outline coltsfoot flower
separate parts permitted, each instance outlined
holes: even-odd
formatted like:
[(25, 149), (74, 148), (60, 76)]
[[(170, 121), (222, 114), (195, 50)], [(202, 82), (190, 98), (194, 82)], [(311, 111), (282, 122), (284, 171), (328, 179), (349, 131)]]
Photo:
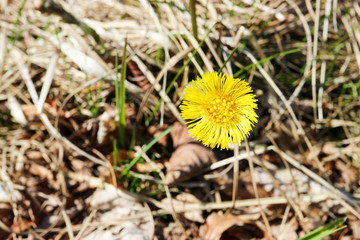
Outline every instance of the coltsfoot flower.
[(214, 72), (209, 73), (205, 73), (202, 78), (198, 78), (187, 86), (183, 95), (183, 102), (180, 107), (181, 111), (181, 115), (184, 119), (189, 129), (189, 133), (206, 146), (210, 146), (212, 148), (217, 147), (228, 149), (229, 144), (240, 143), (250, 132), (257, 121), (258, 115), (254, 112), (257, 107), (257, 100), (252, 92), (252, 89), (246, 81), (235, 78)]

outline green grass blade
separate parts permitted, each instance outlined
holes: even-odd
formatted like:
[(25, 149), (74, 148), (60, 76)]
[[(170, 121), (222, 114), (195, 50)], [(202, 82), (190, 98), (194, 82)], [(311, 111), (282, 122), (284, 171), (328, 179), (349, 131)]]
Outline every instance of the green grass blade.
[(132, 160), (129, 164), (123, 171), (122, 175), (126, 175), (131, 168), (139, 161), (143, 154), (149, 150), (155, 143), (159, 141), (159, 139), (166, 135), (170, 133), (170, 131), (174, 128), (172, 127), (169, 128), (163, 132), (149, 143), (149, 144), (145, 146), (139, 155)]
[(117, 141), (115, 138), (113, 141), (113, 168), (115, 172), (117, 171), (118, 159), (118, 152)]
[(233, 50), (227, 58), (223, 64), (220, 68), (217, 73), (220, 74), (225, 66), (231, 58), (233, 55), (238, 49), (239, 48), (237, 48), (233, 49)]
[(298, 239), (299, 240), (316, 240), (321, 239), (334, 233), (338, 231), (347, 227), (347, 226), (338, 227), (346, 221), (346, 218), (340, 218), (336, 220), (309, 233), (303, 237)]
[(124, 46), (122, 63), (121, 76), (120, 95), (120, 105), (121, 109), (119, 117), (120, 123), (121, 124), (120, 127), (120, 146), (123, 148), (125, 148), (125, 120), (126, 122), (125, 115), (125, 105), (126, 97), (125, 84), (126, 74), (126, 70), (127, 64), (126, 66), (127, 58), (127, 39), (125, 39), (125, 43)]
[(123, 53), (122, 63), (121, 74), (121, 78), (119, 82), (118, 65), (118, 54), (116, 54), (115, 63), (116, 78), (115, 81), (115, 88), (116, 106), (118, 113), (119, 121), (118, 119), (119, 139), (119, 147), (122, 149), (126, 148), (125, 147), (125, 120), (126, 122), (125, 115), (125, 102), (126, 98), (125, 85), (126, 72), (127, 50), (127, 42), (125, 39), (125, 43)]

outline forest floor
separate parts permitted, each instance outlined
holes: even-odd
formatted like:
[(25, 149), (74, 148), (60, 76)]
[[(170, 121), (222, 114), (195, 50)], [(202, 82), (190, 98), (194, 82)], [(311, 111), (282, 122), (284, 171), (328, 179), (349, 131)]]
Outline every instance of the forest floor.
[[(110, 239), (297, 239), (326, 224), (344, 218), (344, 227), (324, 239), (360, 239), (360, 7), (357, 1), (315, 0), (290, 0), (196, 1), (196, 22), (192, 21), (189, 1), (125, 0), (92, 1), (38, 0), (0, 0), (0, 239)], [(190, 136), (179, 109), (185, 87), (203, 73), (217, 71), (248, 81), (258, 100), (258, 121), (250, 135), (239, 147), (231, 146), (226, 150), (207, 148)], [(240, 173), (238, 181), (232, 176), (237, 165)], [(235, 203), (233, 196), (233, 182), (237, 191)]]

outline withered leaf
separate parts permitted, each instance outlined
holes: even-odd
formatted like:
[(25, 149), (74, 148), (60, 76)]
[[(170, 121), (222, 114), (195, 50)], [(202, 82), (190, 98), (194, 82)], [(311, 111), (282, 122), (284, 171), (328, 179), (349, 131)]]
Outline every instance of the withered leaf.
[(230, 214), (218, 215), (217, 213), (213, 213), (207, 217), (207, 225), (208, 227), (204, 237), (205, 240), (219, 240), (224, 231), (225, 231), (234, 225), (239, 221), (238, 217)]
[[(253, 214), (247, 215), (235, 215), (226, 213), (222, 215), (218, 215), (217, 213), (213, 213), (209, 215), (206, 221), (207, 223), (207, 229), (204, 234), (203, 239), (208, 240), (214, 240), (237, 239), (264, 239), (265, 233), (256, 224), (252, 224), (249, 220), (254, 217), (258, 218), (260, 214), (251, 215)], [(239, 225), (237, 224), (242, 223)]]
[(188, 179), (199, 174), (201, 170), (205, 168), (217, 160), (213, 152), (207, 148), (199, 144), (189, 143), (178, 147), (171, 156), (167, 165), (167, 171), (166, 176), (165, 183), (171, 186)]

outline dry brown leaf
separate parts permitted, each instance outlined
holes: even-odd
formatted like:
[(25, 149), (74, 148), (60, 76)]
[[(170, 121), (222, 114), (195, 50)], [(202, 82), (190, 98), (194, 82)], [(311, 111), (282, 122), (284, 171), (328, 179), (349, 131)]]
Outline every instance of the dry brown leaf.
[(207, 231), (205, 232), (204, 239), (207, 240), (216, 240), (220, 239), (222, 235), (225, 231), (239, 222), (239, 218), (238, 217), (231, 214), (218, 215), (217, 213), (211, 213), (206, 220), (207, 224)]
[(166, 164), (167, 170), (166, 176), (165, 183), (171, 186), (195, 176), (201, 172), (201, 170), (208, 166), (217, 160), (213, 152), (207, 148), (201, 145), (197, 144), (186, 144), (178, 147), (174, 152), (170, 158), (168, 163)]
[(222, 215), (217, 213), (213, 213), (206, 218), (207, 225), (202, 226), (200, 230), (200, 235), (204, 237), (201, 239), (209, 240), (224, 239), (222, 240), (231, 239), (254, 239), (255, 236), (257, 240), (258, 239), (263, 239), (266, 234), (261, 228), (252, 222), (260, 218), (260, 214), (259, 211), (247, 214), (243, 213), (239, 215), (228, 214), (226, 213)]
[(175, 148), (181, 145), (192, 142), (196, 142), (196, 140), (192, 138), (193, 137), (189, 135), (187, 127), (182, 124), (179, 122), (175, 122), (173, 125), (173, 129), (171, 130), (170, 135), (172, 139), (173, 143), (173, 147)]

